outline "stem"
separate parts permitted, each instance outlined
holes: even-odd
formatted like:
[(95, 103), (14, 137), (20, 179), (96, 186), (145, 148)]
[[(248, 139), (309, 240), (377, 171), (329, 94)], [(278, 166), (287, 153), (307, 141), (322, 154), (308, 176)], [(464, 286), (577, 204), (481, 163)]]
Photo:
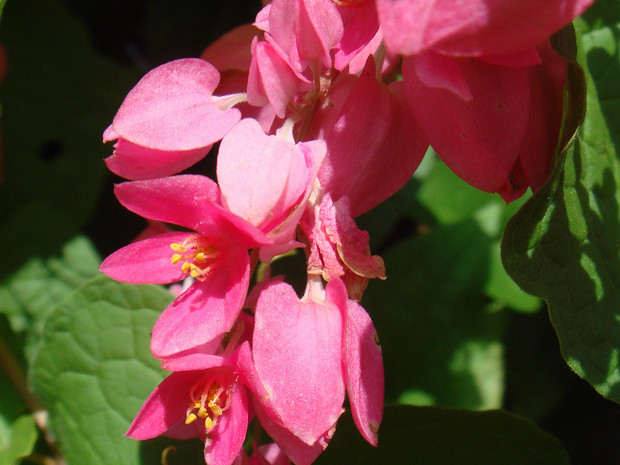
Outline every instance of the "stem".
[[(65, 465), (65, 462), (61, 455), (56, 443), (48, 427), (48, 413), (38, 398), (32, 394), (28, 387), (28, 383), (26, 375), (24, 371), (2, 338), (0, 338), (0, 368), (5, 374), (8, 380), (12, 385), (32, 415), (35, 422), (55, 456), (55, 460), (48, 458), (52, 462), (39, 462), (48, 465)], [(40, 457), (39, 454), (32, 454), (28, 459)]]
[(223, 111), (231, 108), (241, 103), (247, 102), (247, 93), (243, 92), (244, 93), (238, 93), (221, 96), (212, 96), (212, 101), (216, 104), (217, 108)]

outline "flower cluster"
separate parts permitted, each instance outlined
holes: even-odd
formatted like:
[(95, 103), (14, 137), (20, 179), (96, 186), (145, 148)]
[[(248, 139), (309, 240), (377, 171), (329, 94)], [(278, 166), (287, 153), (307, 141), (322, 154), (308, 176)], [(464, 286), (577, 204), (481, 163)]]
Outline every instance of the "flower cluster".
[[(538, 190), (548, 177), (561, 124), (566, 62), (552, 50), (548, 37), (583, 11), (593, 0), (549, 0), (545, 2), (473, 0), (467, 2), (402, 0), (273, 0), (258, 13), (254, 24), (238, 27), (207, 48), (201, 57), (172, 61), (151, 71), (130, 91), (103, 138), (115, 142), (114, 154), (105, 161), (111, 171), (129, 180), (114, 187), (116, 196), (124, 207), (158, 225), (156, 232), (109, 255), (100, 268), (112, 278), (131, 283), (186, 283), (172, 304), (163, 311), (152, 332), (151, 351), (171, 373), (150, 395), (127, 432), (132, 438), (145, 439), (163, 434), (178, 438), (198, 437), (205, 442), (205, 460), (209, 465), (312, 463), (332, 437), (346, 397), (359, 432), (375, 446), (383, 408), (383, 366), (377, 332), (360, 302), (369, 278), (385, 279), (384, 261), (370, 253), (368, 234), (357, 227), (355, 219), (400, 190), (417, 168), (430, 144), (455, 173), (479, 189), (500, 194), (508, 202), (522, 195), (528, 187)], [(256, 265), (300, 247), (307, 257), (307, 287), (301, 298), (283, 277), (254, 279)], [(249, 421), (255, 418), (276, 444), (255, 445), (251, 458), (242, 447)], [(218, 141), (216, 181), (200, 174), (178, 174), (200, 161)]]

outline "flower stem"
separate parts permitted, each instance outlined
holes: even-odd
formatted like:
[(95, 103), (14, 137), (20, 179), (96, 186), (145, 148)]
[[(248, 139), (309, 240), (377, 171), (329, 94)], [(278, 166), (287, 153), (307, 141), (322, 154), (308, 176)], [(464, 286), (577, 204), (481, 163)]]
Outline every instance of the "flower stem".
[[(54, 439), (48, 428), (48, 413), (45, 409), (40, 401), (29, 389), (26, 374), (2, 338), (0, 338), (0, 368), (4, 373), (32, 415), (35, 422), (55, 456), (55, 460), (49, 459), (40, 463), (63, 465), (66, 463), (62, 457)], [(37, 453), (32, 455), (38, 457)]]

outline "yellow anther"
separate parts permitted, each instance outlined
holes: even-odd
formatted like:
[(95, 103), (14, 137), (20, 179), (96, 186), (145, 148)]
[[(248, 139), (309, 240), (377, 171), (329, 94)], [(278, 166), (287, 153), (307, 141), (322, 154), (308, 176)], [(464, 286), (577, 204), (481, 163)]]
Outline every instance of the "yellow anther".
[(199, 262), (203, 262), (207, 260), (207, 259), (206, 255), (202, 252), (197, 252), (194, 257), (195, 261)]
[(211, 430), (215, 425), (213, 421), (210, 417), (207, 417), (205, 420), (205, 426), (206, 430)]
[(217, 416), (221, 416), (222, 414), (222, 409), (218, 406), (220, 405), (215, 404), (212, 402), (211, 401), (208, 405), (213, 414)]
[(176, 264), (183, 258), (181, 254), (173, 254), (171, 258), (171, 262), (172, 264)]
[(194, 403), (193, 409), (197, 409), (201, 408), (201, 404), (202, 405), (200, 401), (198, 400), (197, 399)]
[(208, 416), (208, 412), (205, 408), (201, 406), (199, 409), (198, 414), (199, 417), (204, 418)]
[(184, 253), (187, 251), (186, 247), (180, 244), (176, 243), (172, 243), (170, 246), (170, 248), (176, 252), (183, 253)]
[(193, 413), (189, 413), (191, 414), (187, 415), (185, 422), (185, 424), (190, 424), (196, 420), (197, 418), (197, 416)]
[(181, 267), (181, 271), (184, 273), (189, 273), (191, 269), (191, 264), (188, 262), (184, 262)]

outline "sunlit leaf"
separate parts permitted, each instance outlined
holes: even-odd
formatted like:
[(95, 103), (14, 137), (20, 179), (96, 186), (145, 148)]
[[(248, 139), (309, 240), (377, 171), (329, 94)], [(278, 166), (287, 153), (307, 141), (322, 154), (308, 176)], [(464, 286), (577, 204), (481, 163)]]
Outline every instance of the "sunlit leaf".
[(583, 78), (577, 68), (570, 67), (568, 88), (571, 107), (575, 113), (586, 105), (585, 120), (572, 145), (568, 147), (552, 179), (508, 224), (503, 241), (503, 261), (508, 271), (524, 290), (547, 300), (552, 322), (558, 335), (563, 355), (573, 370), (590, 382), (599, 392), (620, 403), (620, 372), (619, 368), (620, 340), (620, 164), (616, 147), (620, 140), (620, 86), (620, 57), (618, 47), (620, 32), (620, 5), (616, 2), (597, 2), (582, 20), (578, 21), (580, 40), (579, 62), (584, 67), (587, 90), (587, 105), (582, 96)]

